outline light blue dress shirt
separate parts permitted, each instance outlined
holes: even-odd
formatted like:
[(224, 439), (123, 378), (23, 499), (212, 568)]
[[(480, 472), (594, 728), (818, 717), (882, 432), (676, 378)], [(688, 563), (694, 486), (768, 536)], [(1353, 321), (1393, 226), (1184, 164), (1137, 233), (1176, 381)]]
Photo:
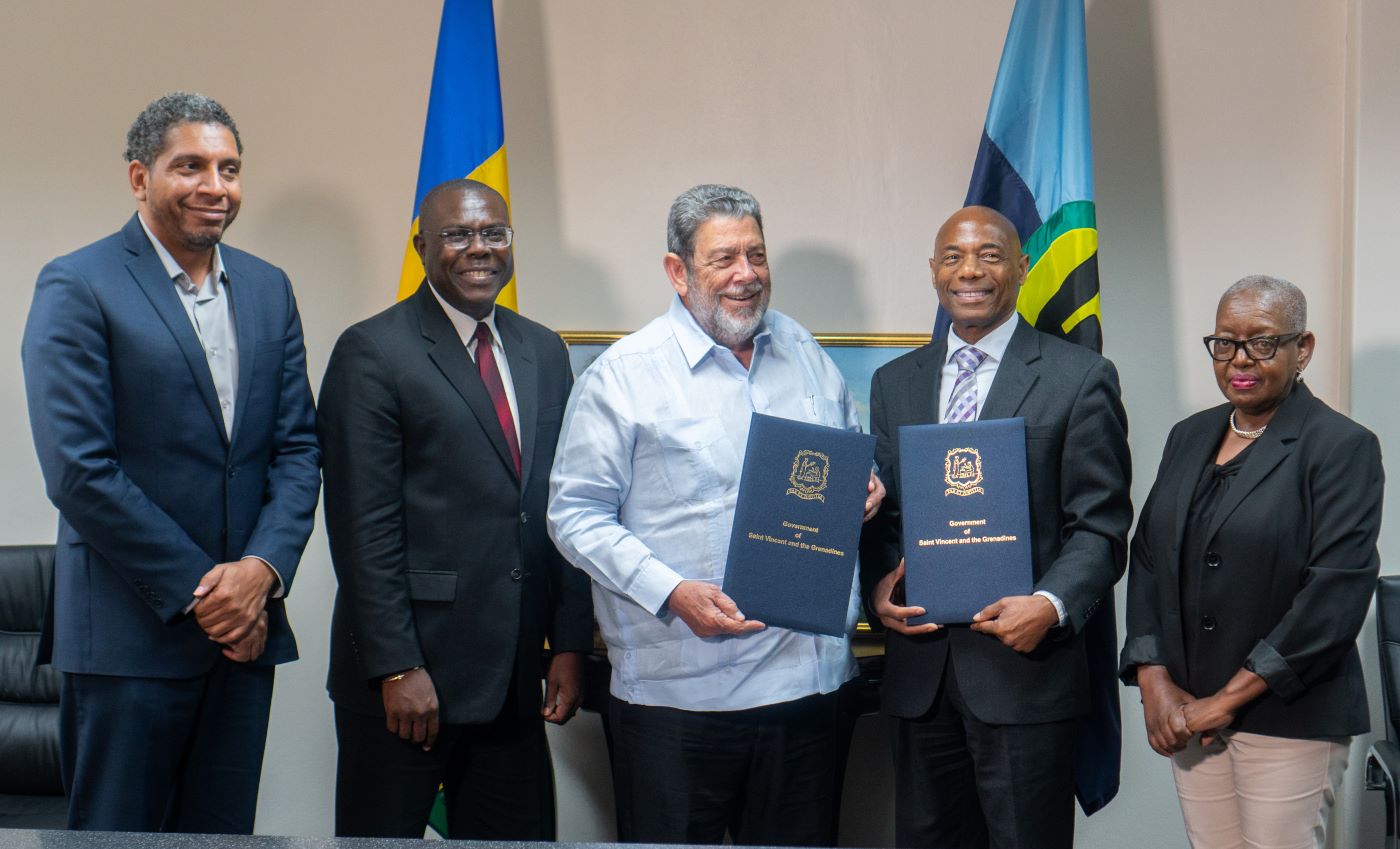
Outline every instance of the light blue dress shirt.
[[(595, 610), (612, 666), (611, 693), (630, 703), (704, 711), (742, 710), (833, 691), (856, 673), (848, 639), (772, 627), (747, 635), (698, 638), (680, 618), (662, 608), (673, 589), (685, 578), (722, 583), (751, 413), (756, 412), (859, 431), (855, 402), (834, 363), (805, 329), (777, 311), (769, 310), (757, 336), (749, 370), (729, 350), (711, 340), (676, 297), (667, 313), (613, 345), (581, 375), (568, 404), (552, 471), (548, 529), (562, 554), (592, 578)], [(860, 612), (858, 581), (853, 577), (847, 624), (852, 632)]]

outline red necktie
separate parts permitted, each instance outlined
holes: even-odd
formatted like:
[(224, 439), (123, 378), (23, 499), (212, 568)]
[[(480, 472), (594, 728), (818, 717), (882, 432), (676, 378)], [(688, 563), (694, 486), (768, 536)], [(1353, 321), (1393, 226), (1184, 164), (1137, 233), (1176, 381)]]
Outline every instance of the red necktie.
[(517, 476), (521, 475), (521, 453), (512, 415), (508, 400), (492, 348), (492, 339), (490, 331), (485, 322), (478, 322), (474, 337), (477, 344), (476, 351), (476, 362), (481, 376), (494, 407), (508, 446)]

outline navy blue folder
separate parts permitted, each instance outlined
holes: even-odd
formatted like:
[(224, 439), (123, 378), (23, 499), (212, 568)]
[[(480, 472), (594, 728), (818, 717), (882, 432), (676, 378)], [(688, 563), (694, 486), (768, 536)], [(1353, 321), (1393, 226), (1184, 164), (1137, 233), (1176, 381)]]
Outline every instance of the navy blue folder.
[(747, 617), (774, 626), (831, 635), (845, 633), (875, 442), (874, 436), (756, 413), (752, 416), (722, 589)]
[(913, 623), (955, 624), (969, 623), (977, 612), (1003, 596), (1026, 595), (1033, 590), (1033, 580), (1024, 419), (1014, 418), (954, 424), (901, 426), (899, 481), (905, 564), (905, 603), (925, 608), (928, 615), (909, 620)]

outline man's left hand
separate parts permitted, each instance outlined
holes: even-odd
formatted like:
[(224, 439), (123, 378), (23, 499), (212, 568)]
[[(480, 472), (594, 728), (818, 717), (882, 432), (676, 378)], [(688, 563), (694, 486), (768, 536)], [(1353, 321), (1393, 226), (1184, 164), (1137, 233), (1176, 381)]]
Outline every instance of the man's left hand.
[(550, 659), (546, 675), (546, 692), (541, 714), (546, 721), (562, 726), (572, 717), (582, 702), (584, 656), (581, 652), (559, 652)]
[(1026, 653), (1033, 651), (1040, 643), (1051, 628), (1058, 624), (1059, 616), (1053, 604), (1045, 596), (1030, 595), (1005, 597), (985, 607), (973, 617), (972, 630), (993, 636), (1015, 651)]
[(865, 503), (864, 521), (869, 521), (877, 514), (886, 492), (884, 485), (877, 475), (872, 472), (868, 486), (869, 496)]
[(253, 630), (265, 606), (268, 595), (275, 581), (275, 574), (264, 561), (253, 557), (246, 557), (238, 561), (218, 564), (203, 576), (193, 594), (197, 601), (194, 612), (200, 626), (212, 640), (229, 645), (240, 643)]

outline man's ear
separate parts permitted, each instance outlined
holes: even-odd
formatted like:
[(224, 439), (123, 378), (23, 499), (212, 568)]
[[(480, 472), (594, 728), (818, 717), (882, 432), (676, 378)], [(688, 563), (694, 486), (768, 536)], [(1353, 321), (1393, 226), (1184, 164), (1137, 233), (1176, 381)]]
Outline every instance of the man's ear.
[(425, 257), (426, 241), (421, 232), (413, 234), (412, 243), (415, 250), (420, 259), (420, 262), (423, 262)]
[(663, 266), (670, 282), (677, 294), (683, 299), (687, 296), (689, 287), (688, 280), (688, 274), (683, 261), (680, 256), (674, 253), (667, 253), (663, 259)]
[(138, 201), (143, 202), (147, 199), (147, 190), (149, 173), (146, 165), (138, 160), (134, 160), (129, 163), (128, 172), (129, 183), (133, 193)]

